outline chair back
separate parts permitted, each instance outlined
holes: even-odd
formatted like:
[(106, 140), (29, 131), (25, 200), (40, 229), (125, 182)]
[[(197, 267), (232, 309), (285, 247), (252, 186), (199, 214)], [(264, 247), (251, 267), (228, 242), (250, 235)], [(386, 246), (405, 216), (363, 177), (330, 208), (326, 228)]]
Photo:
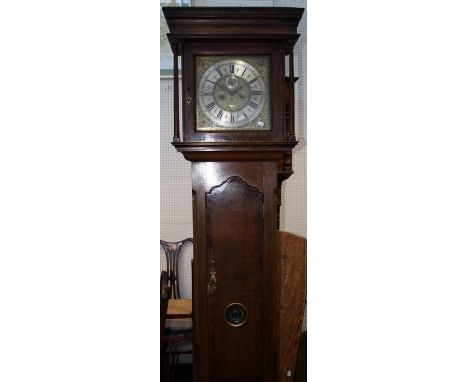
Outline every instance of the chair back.
[(188, 238), (178, 242), (167, 242), (160, 239), (160, 243), (164, 250), (166, 258), (166, 270), (169, 276), (169, 284), (171, 288), (171, 294), (170, 298), (177, 299), (181, 298), (180, 294), (179, 281), (179, 258), (180, 252), (183, 246), (187, 243), (193, 243), (193, 238)]

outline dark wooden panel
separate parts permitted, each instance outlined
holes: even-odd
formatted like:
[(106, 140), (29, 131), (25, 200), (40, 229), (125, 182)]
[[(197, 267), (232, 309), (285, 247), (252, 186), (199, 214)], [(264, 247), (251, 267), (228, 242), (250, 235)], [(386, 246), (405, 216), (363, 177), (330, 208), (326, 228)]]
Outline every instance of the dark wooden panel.
[[(208, 244), (208, 269), (215, 269), (217, 274), (217, 289), (209, 299), (209, 317), (212, 339), (210, 348), (211, 370), (212, 380), (217, 382), (230, 381), (263, 381), (264, 333), (262, 326), (264, 321), (262, 304), (264, 300), (263, 291), (263, 193), (245, 183), (240, 177), (231, 177), (219, 187), (215, 187), (206, 197)], [(247, 308), (248, 318), (245, 324), (240, 327), (232, 327), (224, 320), (224, 310), (231, 303), (242, 303)]]
[[(279, 316), (279, 297), (277, 289), (279, 282), (279, 253), (277, 253), (275, 220), (276, 214), (276, 201), (275, 194), (277, 165), (276, 161), (237, 161), (233, 162), (193, 162), (192, 167), (192, 185), (196, 197), (194, 201), (196, 209), (194, 216), (194, 263), (195, 285), (194, 294), (195, 340), (195, 382), (219, 382), (217, 378), (212, 378), (213, 364), (219, 362), (226, 363), (218, 358), (213, 359), (209, 347), (212, 341), (212, 325), (209, 315), (209, 301), (211, 297), (206, 295), (209, 278), (209, 246), (210, 230), (207, 225), (208, 208), (206, 195), (212, 193), (229, 178), (238, 177), (245, 181), (255, 191), (252, 195), (263, 194), (263, 213), (260, 226), (255, 232), (260, 232), (258, 237), (262, 237), (264, 241), (255, 243), (263, 249), (258, 252), (261, 266), (261, 274), (257, 279), (264, 300), (257, 305), (259, 313), (249, 310), (250, 317), (263, 316), (260, 329), (263, 355), (254, 361), (255, 365), (263, 366), (264, 358), (267, 366), (263, 371), (262, 382), (274, 382), (276, 377), (276, 360), (277, 354), (276, 323)], [(241, 239), (252, 234), (244, 232), (244, 219), (238, 219), (229, 226), (230, 240)], [(259, 263), (252, 263), (248, 258), (245, 262), (248, 267), (243, 272), (232, 272), (228, 266), (228, 275), (237, 275), (241, 291), (244, 278), (251, 276), (251, 267), (257, 273)], [(218, 219), (223, 221), (230, 218), (230, 203), (226, 203), (219, 212)], [(245, 382), (244, 376), (240, 376), (240, 363), (234, 370), (235, 380), (226, 376), (226, 381)], [(222, 357), (229, 357), (231, 349), (222, 346), (223, 340), (218, 347)], [(244, 248), (234, 244), (237, 252)], [(222, 271), (219, 275), (219, 286), (222, 282)], [(250, 341), (242, 351), (249, 350)], [(249, 218), (254, 220), (253, 216), (259, 216), (258, 212)], [(252, 211), (258, 211), (256, 206)], [(238, 198), (238, 194), (231, 196)], [(229, 281), (234, 283), (235, 279)]]

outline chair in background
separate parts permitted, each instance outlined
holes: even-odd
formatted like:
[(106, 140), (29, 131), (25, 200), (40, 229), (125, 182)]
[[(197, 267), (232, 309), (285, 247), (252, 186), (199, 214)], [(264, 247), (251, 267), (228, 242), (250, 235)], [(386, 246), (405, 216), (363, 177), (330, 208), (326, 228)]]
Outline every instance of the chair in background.
[(179, 279), (179, 264), (180, 252), (183, 246), (187, 243), (194, 243), (191, 237), (178, 242), (167, 242), (160, 239), (160, 243), (164, 251), (166, 258), (167, 271), (169, 276), (169, 282), (171, 289), (171, 296), (168, 307), (168, 325), (171, 330), (187, 330), (192, 328), (192, 299), (182, 299), (180, 294)]
[(164, 382), (169, 381), (170, 377), (170, 362), (168, 350), (168, 340), (165, 334), (165, 326), (166, 322), (167, 314), (168, 303), (170, 295), (170, 288), (169, 284), (167, 271), (162, 271), (160, 278), (160, 362), (160, 380)]
[(183, 246), (187, 243), (193, 243), (193, 238), (188, 238), (178, 242), (167, 242), (160, 239), (160, 243), (164, 250), (166, 258), (166, 262), (167, 270), (169, 277), (170, 285), (172, 290), (171, 299), (180, 299), (179, 276), (179, 260), (180, 252)]
[(172, 340), (171, 346), (167, 349), (171, 359), (171, 378), (173, 378), (175, 367), (179, 362), (179, 356), (183, 354), (193, 354), (192, 333), (193, 326), (192, 315), (192, 299), (181, 299), (179, 283), (179, 260), (182, 247), (187, 243), (193, 243), (191, 237), (178, 242), (167, 242), (160, 239), (160, 243), (165, 253), (169, 284), (171, 289), (171, 297), (168, 302), (167, 314), (165, 328), (166, 326), (166, 335), (170, 336)]
[(278, 381), (292, 381), (295, 376), (295, 369), (298, 352), (299, 342), (301, 335), (306, 299), (306, 271), (307, 242), (305, 238), (286, 232), (278, 231), (278, 244), (280, 249), (281, 265), (280, 319), (279, 324), (280, 342), (279, 346)]
[(191, 331), (187, 332), (174, 332), (167, 328), (168, 306), (171, 289), (167, 271), (162, 271), (160, 279), (161, 296), (160, 303), (161, 308), (160, 313), (160, 380), (163, 382), (173, 382), (175, 378), (175, 374), (176, 366), (178, 362), (179, 354), (186, 354), (193, 352), (193, 343)]

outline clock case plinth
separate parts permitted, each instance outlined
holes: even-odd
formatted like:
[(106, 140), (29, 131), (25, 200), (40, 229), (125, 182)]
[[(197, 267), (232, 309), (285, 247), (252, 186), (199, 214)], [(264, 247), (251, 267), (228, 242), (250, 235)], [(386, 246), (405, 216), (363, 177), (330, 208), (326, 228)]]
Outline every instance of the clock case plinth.
[[(297, 27), (304, 10), (300, 8), (238, 7), (168, 7), (163, 10), (170, 32), (168, 36), (174, 55), (174, 134), (172, 144), (192, 165), (194, 245), (193, 278), (194, 352), (194, 377), (197, 382), (240, 381), (274, 382), (291, 380), (278, 374), (280, 356), (278, 325), (280, 313), (280, 260), (277, 236), (281, 198), (281, 183), (292, 174), (292, 149), (297, 144), (294, 125), (294, 81), (287, 80), (294, 77), (293, 48), (298, 38)], [(240, 131), (196, 131), (196, 112), (197, 92), (195, 61), (197, 55), (241, 56), (254, 54), (271, 55), (270, 79), (271, 131), (248, 130)], [(238, 328), (227, 325), (224, 318), (225, 307), (232, 303), (242, 303), (249, 312), (246, 324)], [(213, 293), (207, 294), (212, 272), (216, 272), (218, 286)], [(180, 55), (182, 59), (181, 103), (179, 99), (178, 61)], [(285, 61), (289, 57), (289, 72), (285, 73)], [(179, 119), (178, 110), (182, 110), (182, 124)]]

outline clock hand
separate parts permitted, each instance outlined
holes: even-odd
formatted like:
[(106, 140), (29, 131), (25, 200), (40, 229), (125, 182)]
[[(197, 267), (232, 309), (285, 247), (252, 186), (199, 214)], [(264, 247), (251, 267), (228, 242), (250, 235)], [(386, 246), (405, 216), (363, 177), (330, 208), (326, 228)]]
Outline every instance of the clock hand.
[(227, 85), (222, 85), (221, 82), (218, 81), (216, 84), (216, 86), (218, 86), (223, 90), (227, 92), (228, 92), (228, 90), (226, 86)]
[(238, 91), (244, 87), (250, 84), (246, 83), (245, 84), (238, 88), (237, 91)]
[(219, 82), (215, 85), (218, 86), (219, 86), (222, 90), (226, 92), (231, 96), (235, 95), (237, 93), (238, 89), (231, 90), (225, 85), (223, 84), (222, 86), (221, 82)]

